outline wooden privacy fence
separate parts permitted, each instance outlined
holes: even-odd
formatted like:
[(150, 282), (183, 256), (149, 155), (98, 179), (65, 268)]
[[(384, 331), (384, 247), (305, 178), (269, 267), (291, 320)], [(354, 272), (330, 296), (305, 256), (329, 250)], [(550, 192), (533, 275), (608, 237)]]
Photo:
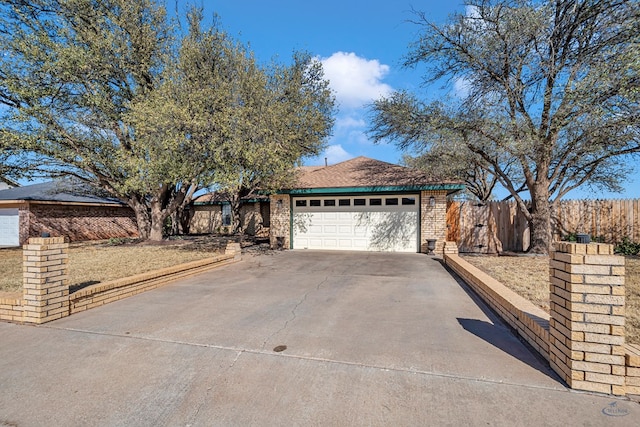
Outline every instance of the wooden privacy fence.
[[(514, 201), (488, 203), (449, 201), (447, 209), (447, 240), (457, 242), (460, 252), (473, 253), (499, 253), (505, 251), (526, 251), (530, 243), (530, 235), (528, 223)], [(571, 200), (561, 201), (552, 212), (552, 232), (554, 240), (559, 240), (571, 233), (586, 233), (602, 242), (617, 243), (626, 237), (636, 242), (640, 241), (640, 198), (631, 200)]]

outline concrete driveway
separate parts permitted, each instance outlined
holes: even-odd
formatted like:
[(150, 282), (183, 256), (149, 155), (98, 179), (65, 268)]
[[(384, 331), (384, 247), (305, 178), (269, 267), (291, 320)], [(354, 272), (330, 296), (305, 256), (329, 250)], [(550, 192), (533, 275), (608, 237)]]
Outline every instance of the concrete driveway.
[(144, 426), (275, 425), (638, 425), (639, 404), (610, 397), (568, 391), (552, 372), (433, 258), (418, 254), (348, 253), (288, 251), (257, 256), (246, 255), (242, 262), (171, 284), (165, 287), (39, 327), (0, 323), (0, 425), (36, 426), (137, 425)]

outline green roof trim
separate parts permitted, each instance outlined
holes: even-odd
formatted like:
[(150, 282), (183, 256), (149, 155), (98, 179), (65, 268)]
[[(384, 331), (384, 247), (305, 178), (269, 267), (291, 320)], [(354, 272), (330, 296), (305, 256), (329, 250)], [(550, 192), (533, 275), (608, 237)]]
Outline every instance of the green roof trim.
[[(230, 202), (228, 201), (223, 201), (218, 200), (218, 201), (195, 202), (194, 201), (194, 206), (219, 205), (223, 205), (230, 204)], [(255, 198), (251, 199), (241, 200), (240, 204), (254, 203), (263, 202), (267, 203), (269, 201), (266, 199), (262, 199)]]
[(333, 194), (374, 193), (396, 193), (422, 191), (446, 191), (450, 194), (465, 189), (465, 184), (428, 184), (424, 185), (394, 186), (349, 187), (335, 187), (298, 189), (280, 190), (280, 194), (302, 195)]

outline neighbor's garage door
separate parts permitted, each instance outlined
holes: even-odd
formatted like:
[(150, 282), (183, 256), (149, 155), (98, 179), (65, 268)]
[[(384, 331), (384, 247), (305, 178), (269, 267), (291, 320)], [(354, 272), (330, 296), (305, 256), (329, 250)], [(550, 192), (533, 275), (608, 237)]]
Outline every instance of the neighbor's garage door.
[(19, 246), (19, 213), (18, 209), (0, 209), (0, 246)]
[(293, 199), (293, 249), (313, 249), (418, 252), (419, 246), (418, 230), (419, 216), (419, 195), (387, 195), (381, 196), (297, 197)]

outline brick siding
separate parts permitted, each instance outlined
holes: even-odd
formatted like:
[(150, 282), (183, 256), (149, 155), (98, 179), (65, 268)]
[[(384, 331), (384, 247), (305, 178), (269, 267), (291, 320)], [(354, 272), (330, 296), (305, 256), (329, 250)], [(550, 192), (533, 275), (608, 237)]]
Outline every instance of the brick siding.
[(278, 195), (272, 195), (270, 199), (270, 210), (271, 214), (270, 223), (270, 244), (273, 249), (279, 248), (278, 240), (282, 238), (282, 248), (286, 249), (290, 249), (290, 208), (290, 196), (287, 194), (280, 194)]
[[(421, 228), (420, 245), (420, 252), (424, 253), (428, 253), (427, 244), (427, 239), (436, 239), (435, 253), (442, 254), (446, 238), (446, 212), (447, 206), (446, 195), (446, 191), (422, 191), (421, 194), (420, 230)], [(430, 198), (434, 196), (435, 206), (430, 206)]]
[(63, 205), (55, 205), (31, 203), (28, 206), (20, 207), (20, 244), (24, 244), (30, 237), (38, 237), (44, 232), (49, 233), (51, 237), (62, 236), (66, 237), (71, 241), (96, 240), (139, 236), (134, 211), (127, 207)]
[(222, 223), (222, 210), (221, 205), (199, 205), (194, 207), (194, 213), (190, 223), (189, 230), (190, 234), (204, 234), (217, 233), (221, 231)]

